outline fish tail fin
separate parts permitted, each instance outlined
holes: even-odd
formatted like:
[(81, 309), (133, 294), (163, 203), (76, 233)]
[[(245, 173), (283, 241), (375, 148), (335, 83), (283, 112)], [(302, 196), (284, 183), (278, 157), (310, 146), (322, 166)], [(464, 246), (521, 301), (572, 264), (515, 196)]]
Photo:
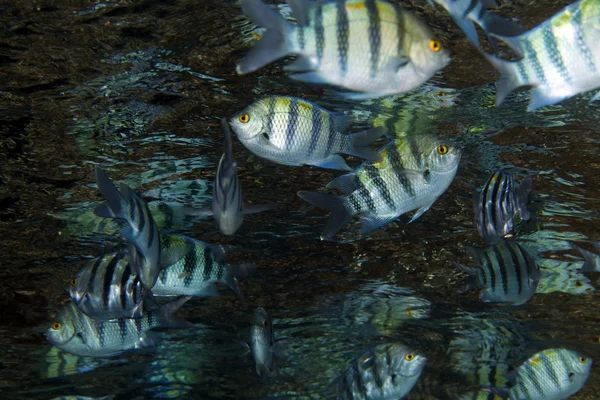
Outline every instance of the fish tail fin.
[(499, 80), (496, 84), (497, 93), (496, 96), (496, 104), (497, 106), (501, 104), (508, 94), (517, 88), (528, 84), (521, 80), (518, 74), (517, 65), (520, 61), (511, 62), (503, 60), (493, 55), (488, 54), (484, 52), (484, 55), (491, 64), (500, 72), (501, 76)]
[(597, 262), (600, 263), (600, 260), (597, 260), (600, 256), (597, 255), (574, 244), (571, 244), (572, 248), (579, 252), (584, 259), (584, 265), (580, 268), (579, 272), (596, 272), (598, 271), (596, 266)]
[(253, 263), (248, 263), (246, 264), (229, 264), (228, 267), (230, 273), (226, 279), (226, 283), (236, 294), (244, 302), (244, 297), (239, 286), (239, 281), (248, 279), (253, 275), (256, 269), (256, 265)]
[(268, 64), (293, 52), (293, 47), (289, 42), (290, 33), (296, 28), (281, 15), (266, 4), (259, 0), (241, 0), (243, 10), (250, 20), (259, 26), (267, 29), (260, 41), (253, 47), (242, 61), (237, 65), (236, 70), (239, 75), (252, 72)]
[(166, 328), (187, 328), (193, 326), (193, 324), (183, 318), (176, 315), (176, 312), (193, 296), (184, 296), (166, 304), (160, 307), (157, 312), (158, 316), (158, 326)]
[(527, 29), (521, 25), (499, 16), (495, 14), (486, 11), (479, 21), (482, 28), (487, 34), (493, 33), (497, 36), (502, 36), (511, 37), (518, 36), (524, 33)]
[(345, 197), (331, 195), (314, 192), (303, 191), (299, 191), (298, 194), (299, 197), (317, 207), (327, 209), (331, 211), (331, 214), (327, 222), (321, 235), (321, 240), (331, 240), (340, 229), (350, 220), (352, 216), (345, 206)]
[(98, 216), (106, 218), (110, 218), (125, 219), (126, 206), (124, 198), (122, 194), (108, 176), (104, 170), (97, 166), (95, 168), (95, 174), (97, 186), (106, 201), (97, 206), (94, 210), (94, 213)]
[(373, 162), (381, 161), (381, 154), (376, 150), (369, 147), (372, 144), (386, 133), (385, 127), (381, 126), (367, 130), (350, 134), (348, 136), (350, 142), (348, 147), (342, 151), (343, 153), (359, 157), (369, 161), (375, 161)]
[(451, 262), (454, 266), (462, 271), (467, 273), (470, 277), (470, 279), (465, 286), (455, 292), (455, 295), (459, 295), (471, 290), (478, 288), (480, 286), (478, 280), (478, 273), (479, 273), (477, 268), (472, 268), (455, 262)]

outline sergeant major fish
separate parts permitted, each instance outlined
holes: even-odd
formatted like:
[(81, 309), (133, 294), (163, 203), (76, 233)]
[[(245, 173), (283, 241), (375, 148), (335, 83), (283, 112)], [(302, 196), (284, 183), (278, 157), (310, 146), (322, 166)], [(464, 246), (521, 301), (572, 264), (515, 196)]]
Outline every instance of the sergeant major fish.
[[(532, 95), (527, 111), (532, 111), (543, 106), (557, 103), (580, 93), (595, 89), (600, 87), (600, 49), (597, 44), (600, 40), (600, 31), (597, 26), (600, 15), (600, 3), (596, 0), (580, 0), (566, 7), (549, 19), (533, 29), (515, 37), (508, 37), (491, 34), (503, 41), (523, 57), (519, 60), (511, 62), (486, 54), (486, 58), (500, 71), (501, 77), (497, 84), (496, 104), (499, 105), (510, 92), (522, 86), (533, 86)], [(592, 102), (600, 97), (600, 93), (592, 97)]]
[(513, 217), (518, 216), (523, 220), (529, 220), (530, 214), (527, 205), (528, 197), (531, 187), (531, 180), (530, 177), (518, 184), (514, 174), (501, 170), (495, 172), (486, 183), (480, 192), (476, 191), (473, 195), (473, 202), (475, 218), (475, 224), (481, 236), (486, 243), (493, 244), (511, 232), (513, 228)]
[(80, 356), (106, 357), (115, 355), (127, 350), (153, 346), (156, 342), (149, 331), (153, 328), (159, 327), (182, 328), (192, 325), (183, 319), (173, 314), (191, 297), (183, 297), (154, 310), (146, 312), (140, 318), (120, 319), (112, 321), (97, 320), (84, 315), (74, 303), (70, 302), (58, 311), (56, 319), (45, 333), (47, 340), (61, 350)]
[(536, 263), (525, 249), (513, 240), (503, 239), (497, 243), (482, 249), (468, 247), (468, 250), (481, 268), (471, 268), (455, 263), (454, 265), (472, 276), (472, 281), (457, 293), (463, 293), (469, 290), (481, 287), (480, 299), (486, 302), (504, 302), (519, 305), (526, 303), (534, 294), (541, 275)]
[(408, 394), (417, 382), (427, 361), (426, 357), (401, 344), (383, 344), (375, 347), (364, 354), (347, 369), (337, 381), (337, 400), (383, 400), (402, 399)]
[(233, 160), (231, 131), (226, 119), (224, 117), (221, 121), (222, 128), (224, 132), (224, 152), (219, 162), (213, 187), (212, 210), (198, 210), (186, 208), (186, 214), (191, 215), (202, 215), (213, 216), (221, 233), (228, 235), (232, 235), (241, 227), (245, 214), (257, 213), (275, 208), (276, 204), (256, 205), (243, 204), (242, 189), (238, 179), (237, 168), (237, 163)]
[[(461, 155), (460, 149), (433, 135), (419, 135), (402, 140), (397, 140), (380, 150), (382, 161), (377, 163), (364, 163), (353, 172), (337, 178), (328, 185), (350, 194), (346, 196), (335, 196), (327, 194), (303, 191), (298, 192), (299, 196), (315, 206), (332, 210), (321, 237), (324, 240), (329, 240), (356, 214), (361, 215), (362, 227), (359, 233), (364, 234), (379, 228), (412, 210), (417, 210), (410, 222), (415, 220), (431, 207), (450, 185), (457, 171)], [(404, 148), (407, 143), (412, 155), (407, 156), (411, 163), (403, 164), (403, 150), (399, 152), (395, 148)]]
[(366, 131), (350, 134), (343, 134), (351, 118), (334, 114), (313, 103), (295, 97), (273, 96), (258, 100), (234, 116), (229, 122), (244, 146), (257, 155), (280, 164), (298, 166), (305, 164), (334, 169), (351, 170), (339, 153), (349, 154), (369, 160), (377, 161), (379, 157), (376, 151), (367, 147), (386, 133), (384, 128), (374, 128)]
[(288, 71), (299, 72), (290, 76), (294, 79), (314, 83), (328, 83), (358, 92), (348, 96), (356, 98), (372, 98), (409, 91), (421, 85), (450, 62), (450, 54), (433, 35), (429, 27), (412, 13), (382, 0), (346, 0), (323, 2), (304, 0), (288, 0), (292, 13), (298, 24), (292, 24), (260, 0), (241, 0), (243, 11), (254, 23), (267, 29), (262, 39), (237, 66), (237, 73), (242, 74), (251, 72), (287, 55), (298, 55), (295, 61), (284, 68)]

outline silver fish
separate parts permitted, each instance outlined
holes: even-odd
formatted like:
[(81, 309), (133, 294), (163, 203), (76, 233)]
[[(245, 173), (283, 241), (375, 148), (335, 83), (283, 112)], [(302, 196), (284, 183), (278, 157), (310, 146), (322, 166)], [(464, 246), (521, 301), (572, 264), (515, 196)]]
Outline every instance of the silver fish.
[(232, 235), (241, 227), (245, 214), (250, 214), (275, 209), (277, 204), (253, 205), (243, 204), (242, 188), (238, 178), (237, 169), (237, 162), (233, 161), (231, 131), (226, 119), (224, 117), (221, 122), (225, 137), (224, 142), (224, 153), (219, 162), (213, 187), (212, 210), (198, 210), (186, 208), (186, 214), (191, 215), (200, 215), (213, 216), (221, 233), (228, 235)]
[(247, 352), (252, 354), (256, 367), (257, 374), (262, 377), (271, 378), (278, 374), (278, 370), (276, 360), (281, 357), (280, 352), (280, 344), (290, 339), (286, 338), (280, 338), (275, 341), (271, 319), (264, 308), (258, 307), (253, 314), (249, 336), (249, 343), (242, 343), (246, 348)]
[(490, 302), (504, 302), (519, 305), (526, 303), (535, 293), (537, 284), (541, 277), (539, 269), (527, 250), (512, 240), (504, 239), (495, 244), (479, 250), (468, 246), (468, 250), (481, 268), (471, 268), (455, 263), (454, 265), (472, 276), (472, 281), (457, 293), (462, 293), (472, 289), (483, 288), (480, 294), (481, 301)]
[[(352, 173), (338, 177), (327, 186), (338, 189), (350, 194), (346, 196), (335, 196), (327, 194), (303, 191), (297, 192), (301, 198), (318, 207), (332, 210), (321, 237), (322, 240), (330, 240), (353, 215), (361, 214), (362, 226), (360, 233), (365, 234), (381, 227), (409, 211), (417, 210), (410, 222), (415, 220), (431, 207), (438, 197), (442, 195), (452, 182), (457, 171), (461, 155), (459, 148), (433, 135), (417, 135), (417, 136), (395, 141), (380, 150), (382, 161), (375, 163), (364, 163)], [(405, 157), (411, 163), (403, 163)]]
[(364, 354), (347, 369), (337, 381), (337, 399), (342, 400), (390, 400), (404, 398), (416, 384), (427, 361), (426, 357), (401, 344), (383, 344), (375, 347)]
[(494, 172), (494, 173), (485, 184), (481, 191), (476, 191), (473, 195), (473, 200), (475, 219), (475, 224), (481, 236), (486, 243), (493, 244), (511, 232), (513, 228), (513, 218), (517, 216), (524, 220), (529, 220), (530, 214), (527, 205), (528, 195), (531, 189), (531, 179), (528, 178), (517, 184), (514, 174), (501, 170)]
[(368, 147), (385, 133), (385, 129), (381, 127), (351, 134), (344, 134), (352, 118), (332, 113), (314, 103), (299, 98), (283, 96), (273, 96), (258, 100), (231, 118), (230, 124), (244, 146), (257, 155), (280, 164), (298, 166), (305, 164), (334, 169), (351, 170), (339, 153), (348, 154), (374, 161), (379, 159), (377, 152)]
[[(597, 44), (600, 40), (600, 32), (597, 22), (600, 18), (600, 3), (596, 0), (580, 0), (564, 8), (552, 17), (536, 27), (518, 36), (509, 37), (490, 34), (503, 41), (523, 58), (513, 62), (503, 60), (492, 55), (484, 54), (491, 64), (502, 74), (497, 84), (496, 104), (499, 105), (510, 92), (522, 86), (533, 86), (532, 97), (527, 110), (532, 111), (546, 105), (554, 104), (580, 93), (600, 88), (600, 50)], [(600, 98), (599, 92), (591, 100)]]
[(562, 348), (544, 350), (532, 356), (517, 369), (516, 386), (510, 389), (510, 400), (563, 400), (576, 393), (582, 388), (589, 377), (593, 360), (575, 351)]
[(74, 303), (70, 302), (58, 311), (56, 319), (44, 334), (51, 344), (64, 351), (81, 356), (106, 357), (115, 355), (124, 351), (156, 345), (156, 341), (149, 331), (156, 327), (184, 328), (189, 327), (190, 323), (174, 314), (190, 297), (183, 297), (154, 310), (143, 313), (142, 318), (120, 319), (113, 321), (97, 320), (84, 315)]
[(143, 311), (143, 288), (135, 271), (129, 263), (126, 252), (107, 254), (89, 261), (72, 281), (69, 289), (71, 297), (80, 310), (91, 318), (109, 320), (123, 318), (140, 318)]
[(313, 83), (327, 83), (358, 92), (347, 96), (357, 98), (371, 98), (409, 91), (421, 85), (450, 62), (450, 54), (434, 36), (430, 28), (413, 13), (382, 0), (350, 0), (321, 2), (305, 0), (288, 0), (292, 13), (298, 24), (292, 24), (260, 0), (241, 0), (244, 13), (256, 24), (267, 29), (262, 39), (237, 66), (237, 73), (242, 74), (251, 72), (287, 55), (297, 55), (296, 61), (286, 66), (287, 71), (298, 72), (290, 76), (297, 80)]

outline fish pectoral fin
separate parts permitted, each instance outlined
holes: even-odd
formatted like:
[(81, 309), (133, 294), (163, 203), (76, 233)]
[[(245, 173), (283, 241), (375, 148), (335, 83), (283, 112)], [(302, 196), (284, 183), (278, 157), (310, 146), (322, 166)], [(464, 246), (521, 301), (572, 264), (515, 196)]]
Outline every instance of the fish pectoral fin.
[(281, 359), (285, 359), (286, 358), (284, 354), (283, 354), (285, 350), (286, 345), (290, 343), (292, 340), (292, 338), (286, 337), (282, 337), (275, 340), (270, 349), (270, 350), (273, 354), (275, 356)]
[(411, 63), (411, 61), (409, 57), (402, 56), (398, 56), (389, 61), (388, 67), (390, 71), (394, 74), (398, 73), (401, 70)]
[(591, 99), (590, 102), (593, 102), (598, 100), (599, 98), (600, 100), (600, 92), (596, 93)]
[(411, 223), (417, 219), (424, 213), (434, 204), (435, 200), (419, 208), (408, 223)]
[(351, 172), (352, 173), (345, 174), (333, 179), (333, 180), (326, 185), (326, 188), (331, 189), (336, 189), (346, 194), (351, 193), (358, 189), (359, 184), (358, 177), (355, 173)]
[(152, 347), (155, 347), (159, 342), (160, 341), (158, 337), (155, 333), (147, 331), (142, 334), (135, 343), (134, 346), (137, 349)]
[(332, 154), (326, 158), (314, 164), (315, 165), (324, 168), (342, 170), (347, 171), (351, 171), (351, 168), (347, 164), (343, 158), (338, 154)]
[(476, 30), (475, 25), (471, 19), (464, 18), (460, 15), (453, 16), (454, 21), (462, 31), (463, 31), (467, 38), (474, 46), (479, 47), (480, 43), (478, 35)]
[(244, 214), (251, 214), (258, 213), (260, 212), (273, 210), (277, 208), (277, 203), (270, 203), (266, 204), (244, 204), (243, 211)]
[(389, 215), (382, 215), (384, 216), (370, 214), (365, 216), (361, 217), (362, 226), (360, 230), (360, 234), (366, 234), (379, 228), (385, 225), (398, 218), (402, 214), (395, 214)]
[(298, 56), (293, 62), (283, 67), (284, 70), (290, 72), (303, 72), (314, 71), (317, 67), (316, 61), (309, 57), (305, 56)]
[(320, 75), (315, 72), (305, 72), (303, 73), (298, 73), (290, 75), (290, 79), (291, 78), (302, 82), (316, 84), (324, 84), (328, 82), (320, 76)]

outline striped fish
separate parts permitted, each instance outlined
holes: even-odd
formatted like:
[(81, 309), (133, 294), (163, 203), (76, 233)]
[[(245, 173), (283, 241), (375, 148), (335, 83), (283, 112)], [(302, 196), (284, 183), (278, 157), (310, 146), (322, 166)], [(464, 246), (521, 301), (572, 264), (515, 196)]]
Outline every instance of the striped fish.
[(256, 213), (276, 208), (276, 204), (254, 205), (243, 204), (243, 200), (241, 184), (239, 182), (237, 171), (237, 162), (233, 161), (231, 131), (226, 119), (224, 117), (221, 122), (225, 137), (224, 142), (224, 152), (219, 162), (213, 187), (212, 210), (199, 210), (188, 208), (184, 211), (189, 215), (200, 215), (213, 216), (221, 233), (228, 235), (232, 235), (241, 227), (245, 214)]
[(396, 140), (380, 150), (382, 161), (375, 163), (364, 163), (353, 172), (339, 177), (329, 184), (327, 188), (335, 188), (349, 194), (344, 197), (312, 192), (301, 191), (297, 194), (308, 202), (318, 207), (332, 210), (331, 215), (321, 236), (321, 240), (330, 240), (353, 215), (361, 215), (362, 226), (360, 233), (365, 234), (381, 227), (409, 211), (417, 210), (410, 222), (415, 220), (428, 210), (438, 197), (442, 195), (452, 182), (457, 171), (461, 155), (460, 149), (433, 135), (418, 135), (402, 140)]
[(481, 191), (476, 191), (473, 195), (473, 200), (475, 219), (475, 224), (481, 236), (486, 243), (493, 244), (511, 232), (513, 228), (513, 218), (517, 216), (524, 220), (529, 220), (530, 214), (527, 207), (527, 203), (532, 181), (529, 177), (520, 183), (517, 182), (514, 174), (501, 170), (495, 172), (485, 184)]
[(140, 318), (120, 319), (113, 321), (97, 320), (89, 317), (82, 313), (74, 303), (70, 302), (58, 311), (56, 319), (47, 330), (45, 335), (48, 341), (59, 349), (78, 356), (106, 357), (116, 355), (124, 351), (156, 345), (156, 341), (149, 331), (155, 327), (184, 328), (190, 326), (190, 323), (174, 314), (190, 297), (183, 297), (167, 304), (155, 310), (144, 312)]
[(400, 399), (405, 397), (416, 384), (427, 361), (426, 357), (401, 344), (382, 344), (371, 349), (355, 361), (351, 365), (337, 380), (337, 400)]
[[(584, 263), (579, 272), (600, 272), (600, 255), (590, 251), (584, 249), (574, 244), (571, 244), (573, 248), (579, 252), (584, 258)], [(594, 242), (593, 244), (597, 252), (600, 253), (600, 242)]]
[(517, 369), (516, 386), (510, 390), (510, 400), (558, 400), (565, 399), (576, 393), (583, 387), (589, 376), (593, 360), (575, 351), (562, 348), (544, 350), (534, 355), (526, 361)]
[(255, 264), (224, 264), (224, 247), (206, 243), (189, 237), (177, 235), (170, 235), (163, 238), (163, 246), (168, 250), (179, 247), (192, 248), (178, 262), (159, 272), (157, 281), (152, 290), (154, 296), (177, 296), (181, 295), (200, 296), (216, 296), (220, 294), (213, 283), (220, 282), (227, 284), (241, 299), (243, 297), (238, 285), (239, 280), (246, 279), (252, 275), (256, 268)]
[(81, 311), (91, 318), (107, 320), (123, 318), (140, 318), (143, 311), (143, 289), (135, 271), (131, 266), (128, 260), (127, 253), (121, 252), (103, 255), (88, 262), (71, 282), (70, 291), (70, 296)]
[(495, 244), (481, 249), (470, 247), (468, 249), (480, 268), (471, 268), (455, 263), (458, 268), (466, 272), (473, 277), (472, 281), (457, 293), (463, 293), (472, 289), (483, 288), (480, 294), (481, 301), (490, 302), (504, 302), (519, 305), (526, 303), (534, 294), (541, 275), (535, 262), (526, 250), (513, 240), (504, 239)]
[[(543, 106), (557, 103), (580, 93), (600, 88), (600, 49), (597, 44), (600, 40), (600, 30), (597, 25), (600, 18), (600, 2), (596, 0), (580, 0), (566, 7), (552, 17), (533, 29), (515, 37), (492, 35), (502, 40), (522, 56), (522, 60), (511, 62), (486, 54), (487, 59), (500, 71), (501, 77), (497, 84), (496, 104), (499, 105), (510, 92), (522, 86), (533, 86), (532, 97), (527, 110), (532, 111)], [(592, 102), (600, 97), (600, 92), (592, 98)]]
[(290, 77), (297, 80), (314, 83), (327, 83), (358, 92), (348, 97), (361, 98), (372, 98), (409, 91), (419, 86), (450, 62), (450, 54), (434, 36), (428, 26), (412, 13), (382, 0), (340, 0), (325, 2), (302, 0), (289, 0), (293, 15), (299, 24), (292, 24), (260, 0), (241, 0), (243, 11), (255, 24), (268, 29), (262, 39), (237, 66), (237, 73), (242, 74), (252, 72), (286, 55), (297, 55), (295, 62), (286, 66), (285, 70), (297, 72)]
[[(496, 0), (428, 0), (431, 5), (435, 2), (447, 10), (455, 22), (465, 34), (470, 42), (479, 48), (480, 44), (479, 39), (474, 23), (478, 24), (486, 34), (491, 32), (499, 35), (510, 36), (515, 36), (524, 32), (525, 28), (520, 25), (492, 14), (486, 10), (490, 8), (498, 8)], [(488, 37), (493, 48), (495, 48), (495, 40)]]
[(280, 164), (298, 166), (305, 164), (334, 169), (351, 170), (339, 153), (347, 154), (374, 161), (378, 160), (378, 153), (368, 147), (385, 133), (385, 129), (381, 127), (352, 134), (343, 134), (352, 118), (332, 113), (311, 102), (298, 98), (282, 96), (273, 96), (258, 100), (234, 116), (230, 121), (231, 126), (244, 146), (257, 155)]

